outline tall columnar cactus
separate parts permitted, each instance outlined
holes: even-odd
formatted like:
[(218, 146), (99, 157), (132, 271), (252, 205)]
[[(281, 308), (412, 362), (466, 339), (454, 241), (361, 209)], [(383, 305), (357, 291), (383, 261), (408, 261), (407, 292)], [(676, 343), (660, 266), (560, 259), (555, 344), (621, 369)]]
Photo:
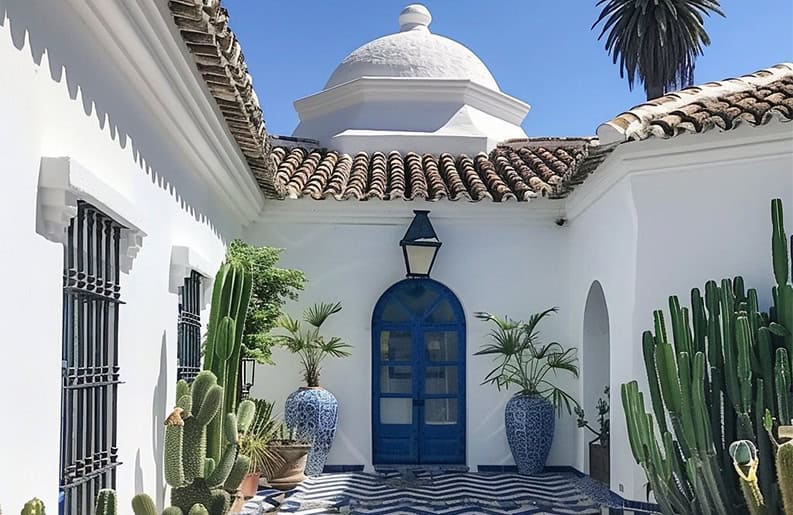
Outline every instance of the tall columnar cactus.
[[(240, 355), (246, 315), (251, 294), (252, 282), (252, 275), (243, 265), (227, 261), (221, 267), (216, 276), (213, 288), (212, 300), (203, 369), (214, 373), (225, 394), (221, 413), (235, 413), (237, 409)], [(221, 458), (223, 450), (223, 417), (217, 417), (210, 424), (207, 430), (207, 442), (208, 456), (217, 463)]]
[[(195, 504), (201, 504), (212, 515), (223, 515), (229, 511), (231, 495), (236, 492), (244, 476), (239, 474), (240, 469), (247, 470), (250, 463), (247, 457), (238, 454), (237, 441), (238, 437), (237, 416), (232, 413), (225, 414), (223, 427), (225, 445), (222, 453), (217, 461), (210, 457), (207, 451), (207, 428), (214, 419), (220, 417), (223, 390), (213, 373), (205, 370), (198, 374), (191, 387), (180, 381), (176, 392), (181, 395), (177, 402), (177, 406), (166, 421), (164, 466), (166, 480), (171, 487), (171, 504), (188, 514)], [(244, 401), (238, 409), (244, 426), (249, 425), (255, 406), (249, 401)]]
[(42, 501), (38, 498), (34, 498), (26, 503), (21, 511), (21, 515), (45, 515), (45, 507)]
[(661, 310), (654, 312), (655, 330), (644, 332), (642, 342), (653, 416), (646, 411), (644, 397), (635, 381), (622, 386), (622, 397), (632, 452), (645, 471), (656, 498), (665, 514), (702, 513), (726, 514), (743, 513), (743, 501), (734, 493), (739, 475), (725, 444), (739, 440), (751, 442), (756, 458), (751, 487), (766, 499), (768, 513), (778, 513), (776, 492), (783, 481), (773, 466), (773, 448), (763, 425), (764, 411), (787, 425), (793, 413), (791, 402), (791, 348), (793, 344), (793, 290), (780, 200), (772, 202), (772, 244), (775, 285), (773, 289), (774, 306), (766, 313), (760, 311), (756, 290), (745, 290), (742, 278), (706, 283), (704, 297), (697, 288), (691, 291), (691, 308), (682, 307), (676, 297), (670, 297), (671, 339), (667, 333), (665, 317)]

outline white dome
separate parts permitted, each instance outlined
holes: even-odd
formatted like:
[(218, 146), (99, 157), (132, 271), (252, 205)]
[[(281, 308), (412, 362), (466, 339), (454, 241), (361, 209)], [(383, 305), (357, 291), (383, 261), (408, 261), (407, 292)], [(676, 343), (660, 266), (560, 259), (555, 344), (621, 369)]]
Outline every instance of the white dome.
[(495, 79), (481, 60), (465, 46), (448, 38), (430, 33), (428, 27), (432, 18), (425, 6), (414, 4), (406, 7), (399, 16), (400, 32), (382, 37), (365, 44), (347, 56), (332, 74), (325, 87), (327, 89), (363, 77), (391, 77), (457, 79), (467, 79), (494, 90), (500, 91)]

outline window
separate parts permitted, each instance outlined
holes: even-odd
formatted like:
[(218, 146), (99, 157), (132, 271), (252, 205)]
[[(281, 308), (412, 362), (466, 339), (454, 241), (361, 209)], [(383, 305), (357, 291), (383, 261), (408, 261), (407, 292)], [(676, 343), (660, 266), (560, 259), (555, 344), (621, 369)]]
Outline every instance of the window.
[(201, 333), (200, 309), (201, 305), (201, 282), (202, 276), (193, 270), (190, 276), (185, 278), (184, 285), (179, 288), (179, 320), (178, 324), (177, 377), (190, 383), (200, 371)]
[(87, 515), (93, 513), (95, 496), (101, 488), (115, 488), (116, 470), (118, 464), (117, 433), (117, 397), (119, 381), (118, 344), (118, 322), (120, 299), (119, 240), (123, 227), (89, 204), (79, 200), (76, 217), (71, 220), (64, 249), (63, 300), (61, 443), (60, 455), (61, 467), (60, 484), (65, 496), (64, 515)]

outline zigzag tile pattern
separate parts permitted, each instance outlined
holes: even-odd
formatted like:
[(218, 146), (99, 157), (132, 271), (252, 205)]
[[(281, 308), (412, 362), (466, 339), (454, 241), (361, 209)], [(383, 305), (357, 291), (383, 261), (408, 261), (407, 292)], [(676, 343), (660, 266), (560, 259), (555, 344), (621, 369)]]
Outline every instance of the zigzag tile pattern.
[(323, 475), (309, 478), (292, 492), (280, 507), (279, 512), (300, 515), (320, 515), (343, 512), (366, 515), (422, 514), (475, 515), (524, 515), (535, 514), (582, 515), (599, 514), (601, 505), (579, 487), (575, 478), (572, 474), (549, 473), (528, 477), (515, 474), (502, 474), (486, 475), (470, 473), (449, 473), (435, 476), (419, 475), (415, 480), (403, 481), (397, 476), (383, 476), (361, 473)]
[(556, 142), (523, 144), (520, 140), (499, 146), (488, 154), (482, 153), (473, 156), (444, 153), (440, 155), (392, 152), (357, 153), (353, 156), (329, 150), (278, 146), (273, 149), (272, 156), (275, 169), (274, 184), (290, 198), (310, 197), (317, 200), (330, 198), (338, 200), (406, 200), (423, 199), (433, 201), (444, 199), (453, 200), (506, 202), (511, 201), (525, 202), (537, 197), (562, 197), (571, 189), (570, 182), (590, 153), (590, 140), (579, 139), (560, 145)]

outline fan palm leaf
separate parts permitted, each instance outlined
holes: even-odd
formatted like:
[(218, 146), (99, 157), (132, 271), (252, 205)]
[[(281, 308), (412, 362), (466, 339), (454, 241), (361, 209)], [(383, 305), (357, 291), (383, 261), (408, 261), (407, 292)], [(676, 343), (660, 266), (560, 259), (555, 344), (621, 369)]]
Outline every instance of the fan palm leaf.
[(686, 87), (692, 85), (696, 59), (711, 42), (704, 26), (705, 17), (713, 13), (723, 16), (719, 0), (599, 0), (596, 5), (603, 6), (598, 18), (592, 27), (602, 24), (598, 39), (602, 40), (605, 35), (605, 48), (612, 57), (614, 63), (619, 65), (621, 77), (627, 77), (631, 90), (637, 79), (643, 83), (648, 100), (662, 95), (668, 90)]
[(487, 373), (482, 384), (493, 384), (500, 390), (515, 385), (518, 389), (518, 395), (535, 395), (543, 397), (553, 404), (557, 412), (561, 413), (565, 409), (570, 413), (573, 406), (578, 406), (577, 402), (569, 395), (546, 379), (551, 372), (555, 377), (560, 372), (567, 372), (578, 378), (579, 373), (575, 348), (566, 349), (558, 342), (543, 344), (539, 341), (539, 323), (550, 315), (557, 312), (557, 308), (552, 308), (530, 315), (528, 322), (519, 321), (482, 312), (476, 314), (477, 318), (493, 325), (488, 335), (488, 342), (474, 355), (488, 355), (494, 358), (495, 367)]

